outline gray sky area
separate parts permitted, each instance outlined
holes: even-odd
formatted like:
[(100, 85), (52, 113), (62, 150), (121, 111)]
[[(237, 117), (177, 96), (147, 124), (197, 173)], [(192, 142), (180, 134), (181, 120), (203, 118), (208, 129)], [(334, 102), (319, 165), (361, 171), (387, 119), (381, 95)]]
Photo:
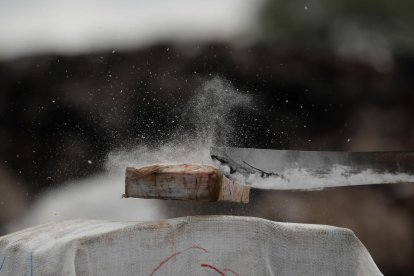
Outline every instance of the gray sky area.
[(18, 0), (0, 0), (0, 59), (7, 59), (34, 54), (48, 53), (73, 54), (94, 51), (117, 49), (129, 49), (144, 46), (158, 42), (179, 42), (232, 41), (243, 42), (253, 34), (257, 11), (263, 1), (237, 0), (178, 0), (174, 1), (164, 0), (141, 1), (129, 0), (118, 1), (96, 0), (74, 0), (70, 1), (56, 0), (40, 0), (36, 1)]

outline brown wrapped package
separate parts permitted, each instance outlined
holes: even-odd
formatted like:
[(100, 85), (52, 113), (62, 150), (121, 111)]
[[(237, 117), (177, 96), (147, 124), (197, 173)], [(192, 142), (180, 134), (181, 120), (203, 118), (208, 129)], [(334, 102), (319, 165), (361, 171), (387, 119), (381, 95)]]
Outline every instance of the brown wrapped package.
[(138, 168), (132, 168), (130, 167), (126, 169), (125, 188), (125, 197), (151, 198), (181, 200), (214, 201), (220, 201), (248, 203), (249, 199), (250, 187), (239, 185), (226, 177), (216, 168), (206, 165), (178, 164), (176, 165), (154, 165)]

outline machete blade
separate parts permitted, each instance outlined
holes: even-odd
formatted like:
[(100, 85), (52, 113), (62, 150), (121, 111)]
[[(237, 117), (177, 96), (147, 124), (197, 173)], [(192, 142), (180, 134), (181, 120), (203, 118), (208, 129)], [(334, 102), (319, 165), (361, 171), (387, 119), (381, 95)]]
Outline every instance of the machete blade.
[[(283, 189), (319, 189), (327, 187), (356, 185), (414, 182), (414, 152), (400, 151), (376, 152), (317, 151), (280, 150), (226, 147), (212, 147), (210, 152), (213, 159), (219, 162), (222, 169), (228, 177), (244, 182), (248, 185), (256, 185), (250, 181), (260, 182), (257, 177), (269, 178), (270, 188)], [(276, 184), (272, 188), (270, 180), (274, 180)], [(312, 183), (307, 186), (305, 183), (295, 183), (299, 181)]]

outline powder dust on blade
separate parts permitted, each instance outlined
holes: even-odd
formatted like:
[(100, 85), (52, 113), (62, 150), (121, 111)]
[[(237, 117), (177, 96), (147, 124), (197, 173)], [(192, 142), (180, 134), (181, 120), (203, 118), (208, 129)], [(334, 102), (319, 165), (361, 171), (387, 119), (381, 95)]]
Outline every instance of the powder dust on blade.
[(212, 147), (210, 153), (212, 158), (227, 176), (241, 184), (249, 185), (256, 188), (284, 190), (304, 190), (321, 189), (330, 187), (375, 184), (406, 183), (414, 182), (414, 152), (348, 152), (279, 150), (223, 147)]

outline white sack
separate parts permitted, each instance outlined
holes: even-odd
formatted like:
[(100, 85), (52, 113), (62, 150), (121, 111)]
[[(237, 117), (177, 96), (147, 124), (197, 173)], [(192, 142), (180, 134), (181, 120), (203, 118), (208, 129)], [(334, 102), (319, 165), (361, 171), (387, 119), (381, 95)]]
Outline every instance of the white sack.
[(86, 220), (76, 220), (42, 225), (11, 234), (0, 238), (0, 275), (232, 275), (382, 275), (367, 251), (351, 230), (329, 226), (286, 223), (279, 223), (257, 218), (222, 216), (208, 216), (206, 217), (188, 217), (152, 222), (117, 222)]

